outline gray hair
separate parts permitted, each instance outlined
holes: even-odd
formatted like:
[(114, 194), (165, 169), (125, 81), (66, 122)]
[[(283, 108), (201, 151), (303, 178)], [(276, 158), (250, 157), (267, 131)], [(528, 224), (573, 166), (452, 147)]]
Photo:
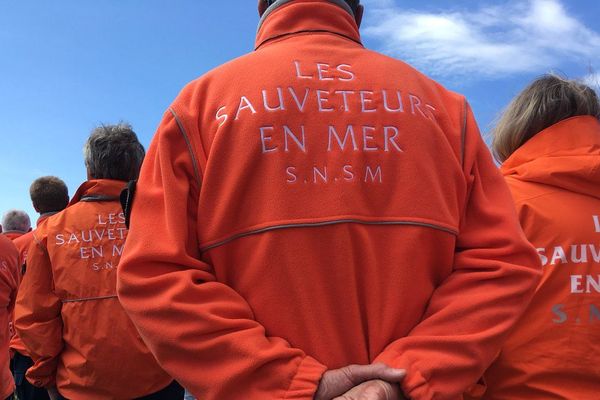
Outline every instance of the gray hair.
[(31, 224), (30, 219), (27, 213), (23, 211), (19, 210), (10, 210), (4, 214), (2, 221), (2, 225), (5, 232), (8, 231), (15, 231), (26, 232), (31, 229)]
[(143, 159), (145, 155), (145, 151), (137, 136), (130, 125), (126, 123), (121, 123), (114, 125), (102, 125), (94, 129), (85, 144), (83, 150), (85, 163), (90, 179), (110, 179), (126, 181), (137, 179)]

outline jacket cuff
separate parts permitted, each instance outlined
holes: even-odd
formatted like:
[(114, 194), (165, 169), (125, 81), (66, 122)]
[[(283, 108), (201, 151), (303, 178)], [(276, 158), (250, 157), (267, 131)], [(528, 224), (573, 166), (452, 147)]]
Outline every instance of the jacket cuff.
[(400, 384), (405, 396), (411, 400), (433, 400), (436, 398), (435, 394), (428, 381), (418, 369), (404, 357), (394, 358), (389, 352), (385, 352), (378, 356), (374, 362), (381, 362), (393, 368), (404, 369), (406, 370), (406, 376)]
[(31, 367), (26, 373), (26, 377), (29, 382), (34, 386), (42, 388), (50, 388), (56, 386), (56, 379), (55, 375), (49, 376), (40, 376), (36, 375), (34, 371), (33, 372)]
[(327, 367), (321, 364), (312, 357), (306, 356), (299, 365), (296, 373), (291, 382), (287, 392), (284, 398), (286, 400), (312, 400), (316, 392), (323, 373), (327, 370)]

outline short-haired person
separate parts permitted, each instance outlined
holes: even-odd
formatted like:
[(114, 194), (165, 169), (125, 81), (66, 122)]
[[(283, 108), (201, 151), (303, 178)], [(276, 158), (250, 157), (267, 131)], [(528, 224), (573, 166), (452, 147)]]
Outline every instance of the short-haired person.
[(19, 278), (18, 265), (18, 251), (10, 239), (0, 234), (0, 399), (4, 399), (8, 400), (13, 398), (12, 394), (15, 386), (10, 369), (9, 346), (10, 335), (9, 326), (17, 292)]
[[(69, 199), (67, 186), (60, 178), (53, 176), (45, 176), (34, 180), (30, 187), (30, 197), (34, 208), (40, 215), (36, 223), (36, 226), (50, 216), (62, 211), (68, 205)], [(23, 264), (26, 258), (28, 248), (33, 239), (33, 231), (30, 231), (25, 234), (15, 239), (14, 244), (19, 249), (20, 255), (20, 263)]]
[[(54, 176), (45, 176), (34, 180), (30, 187), (30, 196), (34, 210), (40, 214), (36, 224), (38, 226), (47, 218), (63, 210), (68, 204), (69, 200), (67, 184), (59, 178)], [(13, 353), (13, 371), (16, 387), (15, 391), (19, 400), (42, 400), (48, 398), (46, 390), (32, 385), (25, 377), (26, 371), (34, 364), (26, 349), (18, 335), (14, 335), (10, 342), (10, 348)], [(22, 275), (25, 271), (25, 262), (28, 249), (33, 240), (34, 231), (31, 231), (17, 238), (13, 242), (19, 251), (19, 263)]]
[(156, 399), (183, 398), (183, 391), (159, 366), (122, 308), (116, 296), (116, 271), (127, 234), (124, 217), (119, 200), (119, 194), (129, 180), (136, 179), (145, 152), (136, 135), (128, 124), (100, 126), (91, 133), (84, 147), (84, 155), (88, 178), (80, 187), (65, 210), (46, 219), (34, 232), (34, 244), (30, 247), (27, 258), (27, 270), (18, 294), (15, 323), (19, 335), (34, 361), (26, 376), (35, 386), (47, 388), (51, 398), (97, 400), (147, 398)]
[(340, 0), (280, 0), (273, 3), (258, 2), (261, 17), (254, 52), (224, 65), (188, 85), (166, 112), (144, 162), (133, 207), (130, 235), (119, 270), (119, 298), (162, 366), (201, 400), (329, 399), (344, 395), (344, 399), (457, 399), (478, 378), (499, 350), (503, 337), (523, 311), (540, 277), (539, 258), (521, 231), (508, 190), (491, 157), (464, 97), (446, 90), (401, 61), (364, 49), (358, 31), (364, 8)]
[(28, 215), (25, 211), (17, 210), (10, 210), (4, 214), (2, 221), (2, 234), (9, 238), (9, 239), (14, 240), (19, 237), (25, 234), (31, 230), (31, 224), (30, 219)]
[(511, 102), (493, 131), (493, 149), (497, 159), (503, 163), (501, 169), (512, 192), (524, 233), (537, 249), (543, 265), (543, 277), (527, 310), (506, 341), (499, 356), (485, 374), (486, 391), (482, 398), (519, 400), (540, 399), (599, 399), (600, 385), (600, 245), (600, 105), (598, 96), (591, 88), (579, 82), (552, 75), (546, 75), (534, 81)]

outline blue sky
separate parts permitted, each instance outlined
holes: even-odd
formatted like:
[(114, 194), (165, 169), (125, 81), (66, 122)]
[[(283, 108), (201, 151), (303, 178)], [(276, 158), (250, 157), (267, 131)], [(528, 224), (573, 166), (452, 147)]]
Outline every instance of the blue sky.
[[(71, 195), (86, 178), (81, 149), (91, 129), (98, 124), (124, 120), (131, 123), (146, 147), (149, 143), (164, 111), (185, 83), (226, 61), (251, 51), (258, 19), (255, 0), (200, 1), (196, 0), (121, 0), (85, 1), (75, 0), (45, 1), (23, 0), (12, 2), (0, 0), (0, 138), (2, 161), (0, 165), (0, 214), (12, 208), (24, 209), (36, 220), (28, 195), (29, 184), (40, 175), (56, 175), (66, 180)], [(548, 71), (554, 71), (597, 84), (598, 78), (593, 72), (600, 71), (600, 3), (595, 0), (529, 0), (479, 1), (363, 0), (367, 10), (363, 28), (363, 40), (366, 46), (405, 60), (450, 88), (467, 95), (481, 128), (485, 133), (501, 108), (533, 78)]]

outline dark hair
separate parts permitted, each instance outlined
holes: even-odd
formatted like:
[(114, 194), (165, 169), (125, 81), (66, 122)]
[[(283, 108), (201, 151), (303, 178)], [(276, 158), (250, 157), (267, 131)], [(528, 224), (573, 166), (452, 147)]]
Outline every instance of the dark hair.
[(354, 12), (356, 12), (357, 9), (360, 4), (360, 0), (345, 0), (349, 5)]
[(63, 210), (68, 205), (69, 199), (67, 186), (62, 180), (54, 176), (45, 176), (37, 179), (30, 185), (30, 195), (34, 208), (40, 213), (57, 212)]
[(120, 123), (115, 125), (103, 125), (93, 130), (84, 147), (84, 154), (85, 164), (91, 179), (110, 179), (126, 181), (137, 179), (145, 153), (144, 149), (130, 125), (125, 123)]

